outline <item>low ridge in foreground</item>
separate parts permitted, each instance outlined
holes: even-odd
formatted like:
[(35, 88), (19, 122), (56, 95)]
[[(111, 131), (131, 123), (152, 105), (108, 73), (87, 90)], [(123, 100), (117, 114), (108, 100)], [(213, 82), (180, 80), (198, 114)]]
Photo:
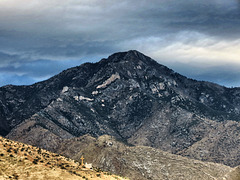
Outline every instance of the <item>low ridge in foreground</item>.
[(176, 155), (154, 148), (145, 146), (129, 146), (124, 143), (120, 142), (113, 137), (107, 135), (101, 136), (97, 139), (87, 135), (80, 137), (65, 141), (61, 143), (62, 147), (59, 147), (58, 151), (65, 155), (74, 159), (80, 159), (81, 155), (84, 154), (86, 159), (91, 162), (96, 166), (122, 176), (126, 176), (133, 180), (204, 180), (239, 180), (240, 176), (239, 168), (233, 168), (220, 164), (199, 161)]
[(0, 180), (7, 179), (33, 179), (54, 180), (58, 179), (67, 180), (82, 180), (91, 179), (120, 180), (125, 179), (106, 172), (101, 171), (99, 168), (93, 170), (81, 167), (78, 162), (57, 154), (35, 147), (0, 137)]
[[(198, 161), (169, 153), (161, 150), (145, 146), (130, 146), (117, 140), (113, 137), (106, 135), (101, 136), (97, 139), (87, 135), (76, 138), (68, 139), (58, 141), (58, 145), (55, 150), (55, 152), (79, 161), (82, 155), (84, 155), (86, 161), (91, 162), (94, 166), (118, 175), (134, 180), (165, 180), (169, 179), (174, 180), (190, 180), (194, 179), (198, 180), (202, 179), (207, 180), (236, 180), (230, 176), (234, 168), (219, 164)], [(54, 134), (48, 134), (48, 138), (52, 138)]]

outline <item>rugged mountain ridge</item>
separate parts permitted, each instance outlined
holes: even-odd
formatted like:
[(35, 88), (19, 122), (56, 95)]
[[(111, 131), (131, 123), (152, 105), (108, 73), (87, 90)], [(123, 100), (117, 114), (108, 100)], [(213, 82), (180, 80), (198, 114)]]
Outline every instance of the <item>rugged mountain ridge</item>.
[[(228, 88), (207, 82), (201, 82), (189, 79), (177, 73), (136, 51), (129, 51), (114, 54), (96, 63), (87, 63), (77, 67), (69, 69), (45, 81), (29, 86), (6, 86), (0, 88), (0, 103), (1, 133), (12, 139), (20, 140), (27, 143), (38, 145), (47, 149), (53, 150), (50, 144), (62, 139), (68, 139), (88, 134), (96, 138), (106, 133), (132, 145), (144, 145), (159, 148), (163, 150), (197, 159), (222, 163), (232, 166), (239, 165), (240, 160), (239, 151), (240, 143), (239, 139), (240, 135), (239, 113), (240, 109), (240, 88)], [(55, 134), (50, 140), (40, 138), (39, 134), (46, 138), (48, 134)]]

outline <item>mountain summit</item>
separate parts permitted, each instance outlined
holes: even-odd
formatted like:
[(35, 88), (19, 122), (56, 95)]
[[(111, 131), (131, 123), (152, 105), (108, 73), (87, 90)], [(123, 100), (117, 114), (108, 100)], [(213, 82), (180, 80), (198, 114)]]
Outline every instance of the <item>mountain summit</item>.
[(240, 110), (240, 88), (228, 88), (207, 82), (202, 82), (186, 78), (137, 51), (132, 51), (116, 53), (96, 63), (85, 63), (80, 66), (69, 69), (45, 81), (28, 86), (5, 86), (0, 88), (0, 134), (10, 138), (35, 145), (54, 151), (58, 147), (57, 142), (61, 139), (69, 139), (87, 134), (96, 137), (106, 134), (113, 136), (126, 143), (134, 145), (144, 145), (159, 148), (163, 150), (201, 160), (220, 162), (232, 166), (239, 165), (240, 160), (239, 153), (240, 144), (239, 140), (240, 134), (239, 114)]

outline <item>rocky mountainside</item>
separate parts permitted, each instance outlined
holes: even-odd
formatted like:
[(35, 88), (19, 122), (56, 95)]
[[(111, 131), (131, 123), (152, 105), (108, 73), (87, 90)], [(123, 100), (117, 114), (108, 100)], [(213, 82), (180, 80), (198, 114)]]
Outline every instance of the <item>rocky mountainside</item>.
[(202, 179), (207, 180), (239, 180), (240, 176), (240, 167), (233, 168), (220, 164), (199, 161), (171, 154), (158, 149), (145, 146), (130, 146), (118, 141), (113, 137), (105, 135), (98, 138), (97, 139), (87, 135), (84, 136), (63, 141), (56, 151), (68, 157), (71, 157), (78, 161), (83, 154), (88, 162), (92, 162), (94, 166), (100, 167), (102, 169), (110, 171), (113, 173), (118, 174), (124, 177), (126, 176), (134, 180), (136, 179), (141, 180), (166, 180), (191, 180), (195, 179), (198, 180)]
[(65, 180), (84, 180), (88, 179), (97, 180), (101, 179), (110, 180), (122, 180), (126, 179), (118, 176), (112, 175), (109, 173), (101, 171), (99, 168), (91, 170), (87, 168), (82, 167), (78, 162), (51, 152), (35, 147), (0, 137), (0, 179), (32, 179), (54, 180), (58, 179)]
[[(3, 154), (0, 161), (0, 177), (10, 177), (14, 178), (16, 176), (23, 179), (31, 179), (35, 178), (40, 179), (41, 176), (46, 179), (52, 179), (56, 178), (67, 179), (83, 179), (93, 177), (97, 178), (96, 174), (101, 174), (101, 179), (110, 179), (114, 177), (105, 175), (115, 173), (125, 177), (129, 177), (129, 179), (145, 180), (149, 179), (156, 180), (162, 179), (181, 180), (187, 180), (198, 179), (211, 180), (215, 179), (222, 180), (234, 180), (233, 176), (239, 176), (239, 172), (235, 173), (233, 168), (223, 165), (212, 163), (206, 163), (196, 160), (189, 159), (149, 147), (139, 146), (128, 146), (107, 135), (101, 136), (97, 139), (87, 135), (81, 137), (63, 140), (55, 150), (65, 156), (61, 156), (35, 147), (1, 138), (0, 141), (0, 155)], [(99, 172), (79, 168), (79, 162), (82, 155), (84, 156), (86, 162), (93, 163), (93, 166), (105, 170), (107, 169), (111, 173), (97, 173)], [(71, 157), (76, 161), (74, 161), (64, 157)], [(124, 179), (115, 176), (116, 179)]]
[[(181, 180), (203, 179), (206, 180), (238, 180), (240, 176), (239, 167), (233, 168), (223, 165), (212, 163), (206, 163), (196, 160), (194, 160), (171, 154), (154, 148), (141, 146), (130, 146), (118, 141), (113, 137), (107, 135), (101, 136), (97, 139), (87, 135), (79, 137), (65, 140), (58, 144), (56, 151), (63, 155), (52, 153), (40, 148), (10, 140), (0, 137), (0, 179), (70, 179), (89, 179), (96, 180), (100, 179), (113, 180), (135, 179), (140, 180), (145, 180), (149, 179), (156, 180), (162, 179)], [(93, 164), (94, 169), (89, 169), (80, 165), (82, 156), (84, 156), (84, 162)], [(120, 174), (122, 177), (111, 174), (113, 173)], [(67, 158), (72, 156), (74, 160)], [(105, 172), (106, 169), (112, 172)], [(127, 176), (130, 178), (122, 178)]]
[[(96, 63), (86, 63), (80, 66), (69, 69), (45, 81), (28, 86), (5, 86), (0, 88), (0, 133), (9, 138), (40, 146), (49, 150), (54, 150), (52, 144), (56, 144), (64, 139), (70, 139), (87, 134), (96, 137), (106, 134), (113, 136), (126, 143), (134, 145), (143, 145), (158, 148), (173, 153), (201, 160), (223, 163), (230, 166), (238, 166), (240, 162), (240, 88), (227, 88), (213, 83), (196, 81), (185, 77), (160, 64), (137, 51), (128, 51), (114, 54)], [(48, 137), (49, 133), (55, 136)]]

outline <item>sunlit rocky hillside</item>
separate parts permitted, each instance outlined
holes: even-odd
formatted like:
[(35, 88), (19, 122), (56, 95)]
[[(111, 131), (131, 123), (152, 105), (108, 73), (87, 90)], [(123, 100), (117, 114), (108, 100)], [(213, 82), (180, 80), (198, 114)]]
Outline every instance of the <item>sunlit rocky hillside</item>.
[(60, 179), (65, 180), (70, 180), (93, 179), (117, 180), (115, 179), (121, 180), (126, 179), (102, 171), (98, 168), (89, 169), (81, 166), (81, 161), (80, 163), (70, 159), (48, 151), (35, 147), (0, 137), (0, 179), (31, 179), (54, 180)]

